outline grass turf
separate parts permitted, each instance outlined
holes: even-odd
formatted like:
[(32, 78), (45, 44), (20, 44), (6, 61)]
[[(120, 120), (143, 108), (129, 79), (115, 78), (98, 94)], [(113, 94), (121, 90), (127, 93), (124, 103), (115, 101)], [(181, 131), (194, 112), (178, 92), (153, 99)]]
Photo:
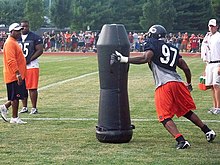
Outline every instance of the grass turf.
[[(192, 147), (186, 150), (175, 150), (175, 141), (157, 120), (154, 104), (154, 84), (151, 73), (147, 65), (130, 65), (128, 81), (128, 88), (130, 111), (132, 122), (136, 127), (133, 131), (132, 139), (129, 143), (117, 144), (100, 143), (96, 138), (95, 133), (95, 127), (97, 124), (99, 97), (99, 84), (97, 56), (75, 56), (63, 55), (61, 56), (41, 56), (40, 61), (41, 70), (40, 73), (39, 96), (38, 104), (39, 114), (35, 115), (23, 114), (19, 116), (29, 123), (22, 125), (14, 125), (1, 121), (0, 128), (0, 156), (1, 164), (31, 165), (62, 164), (68, 165), (77, 164), (129, 164), (147, 164), (151, 165), (180, 164), (205, 164), (220, 164), (219, 152), (220, 150), (220, 141), (218, 135), (214, 142), (210, 144), (205, 140), (204, 135), (200, 130), (191, 123), (182, 118), (178, 119), (174, 118), (178, 127), (185, 137), (191, 143)], [(207, 114), (207, 109), (212, 106), (212, 101), (210, 91), (201, 91), (196, 87), (199, 81), (199, 77), (202, 73), (204, 69), (204, 65), (199, 57), (184, 57), (191, 69), (193, 77), (192, 82), (194, 89), (192, 94), (197, 106), (198, 111), (194, 111), (218, 134), (220, 134), (219, 122), (220, 122), (219, 116)], [(3, 103), (6, 96), (5, 84), (0, 76), (0, 95), (1, 103)], [(179, 70), (178, 71), (183, 77), (183, 73)], [(2, 72), (2, 65), (0, 66), (0, 72)], [(8, 115), (11, 116), (11, 110)]]

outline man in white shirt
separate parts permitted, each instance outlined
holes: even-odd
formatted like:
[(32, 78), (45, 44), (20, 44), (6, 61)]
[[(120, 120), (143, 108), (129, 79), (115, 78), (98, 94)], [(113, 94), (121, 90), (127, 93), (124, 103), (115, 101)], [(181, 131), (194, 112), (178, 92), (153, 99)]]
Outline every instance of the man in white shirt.
[(201, 57), (203, 60), (203, 61), (207, 63), (205, 71), (206, 82), (205, 83), (206, 86), (211, 87), (212, 94), (213, 98), (213, 106), (208, 112), (212, 114), (220, 114), (220, 34), (218, 31), (218, 27), (216, 19), (210, 19), (208, 25), (209, 31), (206, 35), (203, 41), (201, 49)]

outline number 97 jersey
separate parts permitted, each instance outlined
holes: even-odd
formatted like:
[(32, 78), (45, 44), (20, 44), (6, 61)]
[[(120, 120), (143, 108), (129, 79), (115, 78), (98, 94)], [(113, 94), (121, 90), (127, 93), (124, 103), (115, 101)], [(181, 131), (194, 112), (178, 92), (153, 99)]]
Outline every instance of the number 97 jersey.
[(150, 67), (153, 73), (153, 74), (155, 81), (156, 87), (158, 87), (171, 81), (177, 81), (182, 82), (182, 80), (181, 78), (176, 71), (176, 67), (180, 58), (182, 58), (183, 57), (179, 55), (179, 49), (174, 46), (170, 44), (165, 42), (164, 40), (160, 40), (153, 38), (148, 38), (146, 41), (144, 48), (144, 51), (150, 50), (153, 51), (154, 54), (151, 60)]
[(35, 46), (39, 44), (43, 44), (43, 41), (41, 37), (36, 34), (32, 32), (30, 32), (26, 35), (22, 35), (18, 41), (18, 42), (21, 47), (23, 51), (23, 53), (26, 59), (27, 63), (29, 63), (31, 58), (35, 52), (36, 51)]
[(164, 40), (160, 40), (152, 38), (148, 38), (150, 39), (147, 39), (145, 45), (144, 50), (152, 50), (154, 54), (152, 60), (155, 64), (160, 66), (169, 70), (173, 70), (174, 71), (176, 70), (176, 66), (179, 58), (183, 58), (179, 55), (179, 51), (176, 47), (169, 43), (164, 42)]

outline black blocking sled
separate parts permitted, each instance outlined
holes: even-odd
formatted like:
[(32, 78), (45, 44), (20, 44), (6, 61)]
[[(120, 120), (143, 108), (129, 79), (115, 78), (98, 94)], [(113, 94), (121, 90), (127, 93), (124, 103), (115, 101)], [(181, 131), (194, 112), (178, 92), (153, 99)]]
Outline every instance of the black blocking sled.
[(96, 127), (96, 137), (100, 142), (107, 143), (125, 143), (129, 142), (132, 138), (133, 131), (134, 127), (131, 123), (130, 117), (128, 96), (127, 87), (128, 76), (129, 64), (121, 63), (115, 63), (110, 66), (111, 54), (117, 51), (125, 56), (129, 57), (130, 53), (130, 45), (127, 33), (123, 24), (105, 24), (102, 28), (97, 44), (98, 64), (99, 69), (100, 91), (99, 105), (98, 124)]

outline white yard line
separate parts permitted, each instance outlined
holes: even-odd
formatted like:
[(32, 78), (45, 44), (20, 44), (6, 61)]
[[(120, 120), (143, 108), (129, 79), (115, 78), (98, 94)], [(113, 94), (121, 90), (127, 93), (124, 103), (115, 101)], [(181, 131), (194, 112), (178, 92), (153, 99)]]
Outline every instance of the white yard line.
[[(21, 119), (28, 120), (43, 121), (98, 121), (98, 119), (96, 118), (23, 118)], [(156, 121), (160, 122), (156, 119), (144, 119), (138, 118), (140, 119), (131, 119), (131, 122), (152, 122)], [(220, 120), (202, 120), (203, 122), (210, 123), (220, 123)], [(191, 122), (188, 120), (174, 119), (175, 122)]]
[(39, 91), (47, 89), (51, 87), (52, 87), (66, 83), (72, 81), (86, 77), (92, 75), (99, 73), (97, 72), (93, 72), (91, 73), (85, 74), (80, 76), (65, 80), (57, 82), (58, 83), (53, 83), (45, 86), (38, 89)]
[[(99, 73), (97, 72), (92, 72), (87, 74), (86, 74), (76, 77), (75, 77), (65, 80), (50, 84), (42, 87), (38, 89), (38, 91), (45, 90), (51, 87), (52, 87), (63, 84), (64, 83), (65, 83), (76, 80), (90, 76)], [(7, 97), (3, 98), (1, 98), (0, 101), (6, 101), (7, 99)]]
[[(96, 118), (23, 118), (21, 119), (28, 120), (45, 121), (98, 121), (98, 119)], [(97, 72), (90, 72), (92, 73), (85, 74), (80, 76), (65, 80), (50, 84), (42, 87), (38, 89), (39, 91), (42, 90), (48, 89), (48, 88), (63, 84), (64, 83), (65, 83), (76, 80), (93, 75), (99, 73)], [(131, 121), (138, 122), (144, 122), (159, 121), (156, 119), (131, 119)], [(220, 120), (203, 120), (203, 122), (212, 123), (220, 123)], [(186, 122), (189, 120), (174, 120), (177, 122)], [(0, 101), (6, 100), (8, 98), (2, 98)]]
[[(68, 58), (58, 57), (60, 58), (56, 58), (51, 60), (52, 59), (46, 60), (48, 59), (40, 60), (39, 61), (40, 65), (42, 63), (49, 63), (56, 62), (71, 61), (80, 60), (85, 59), (90, 57), (82, 57)], [(0, 68), (3, 67), (3, 63), (2, 65), (1, 63)]]

